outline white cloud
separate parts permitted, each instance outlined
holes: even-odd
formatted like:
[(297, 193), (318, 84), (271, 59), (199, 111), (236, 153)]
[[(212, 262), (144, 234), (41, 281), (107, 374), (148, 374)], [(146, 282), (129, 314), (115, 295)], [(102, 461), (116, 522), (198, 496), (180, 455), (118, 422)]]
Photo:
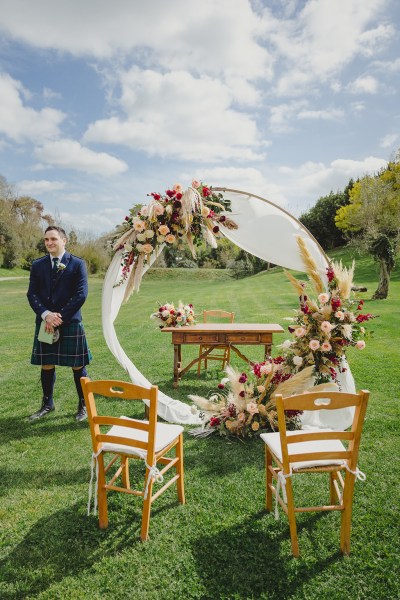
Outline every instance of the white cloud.
[(400, 134), (396, 133), (392, 133), (385, 135), (380, 141), (380, 146), (383, 148), (393, 148), (396, 143), (400, 138)]
[(95, 232), (100, 233), (110, 232), (115, 229), (115, 225), (123, 221), (125, 215), (125, 211), (118, 208), (113, 209), (106, 209), (80, 213), (78, 220), (76, 212), (61, 211), (60, 215), (62, 223), (69, 228), (83, 232), (85, 231), (93, 233)]
[(144, 151), (149, 155), (165, 157), (176, 157), (183, 160), (208, 161), (218, 161), (231, 159), (256, 160), (263, 156), (257, 153), (260, 144), (255, 120), (247, 113), (235, 110), (232, 106), (234, 100), (228, 87), (221, 82), (205, 76), (197, 78), (186, 72), (175, 72), (162, 74), (152, 70), (144, 70), (134, 67), (121, 75), (122, 92), (120, 102), (127, 119), (116, 117), (96, 121), (89, 126), (83, 138), (85, 142), (99, 142), (125, 145), (134, 149)]
[(49, 193), (60, 190), (64, 189), (67, 183), (59, 181), (37, 180), (24, 180), (19, 182), (18, 182), (17, 186), (20, 194), (23, 194), (35, 196), (36, 194)]
[(24, 105), (23, 98), (30, 96), (21, 83), (4, 73), (0, 73), (0, 133), (4, 134), (10, 139), (18, 143), (29, 141), (36, 143), (59, 135), (59, 124), (64, 120), (65, 114), (61, 111), (50, 108), (45, 108), (38, 111)]
[(314, 88), (334, 77), (357, 56), (369, 56), (373, 53), (377, 54), (395, 34), (395, 27), (383, 23), (368, 29), (370, 22), (379, 19), (380, 13), (385, 6), (386, 0), (317, 0), (309, 0), (294, 18), (283, 20), (274, 19), (267, 8), (264, 14), (265, 36), (267, 42), (275, 47), (277, 56), (281, 58), (282, 68), (275, 69), (283, 73), (278, 78), (276, 89), (278, 95), (294, 96), (312, 92)]
[(272, 130), (276, 132), (288, 132), (292, 130), (290, 123), (302, 110), (305, 110), (308, 105), (307, 101), (303, 100), (297, 100), (277, 105), (271, 107), (269, 123)]
[(314, 204), (318, 197), (327, 195), (331, 190), (335, 191), (339, 189), (343, 189), (351, 178), (356, 179), (367, 174), (372, 174), (377, 172), (388, 163), (385, 159), (369, 156), (362, 160), (342, 159), (337, 159), (326, 165), (322, 162), (317, 163), (309, 161), (296, 168), (290, 167), (282, 167), (278, 170), (282, 175), (281, 179), (283, 192), (293, 197), (293, 192), (300, 190), (302, 195), (307, 195), (311, 197)]
[(298, 114), (298, 119), (324, 120), (337, 120), (341, 119), (344, 115), (344, 111), (340, 109), (330, 108), (325, 109), (317, 110), (301, 110)]
[(120, 0), (116, 3), (99, 2), (95, 0), (56, 2), (49, 0), (33, 3), (22, 0), (2, 0), (2, 9), (0, 15), (0, 30), (15, 39), (40, 48), (60, 50), (78, 56), (84, 55), (104, 59), (135, 51), (140, 59), (150, 64), (159, 63), (164, 68), (173, 70), (192, 69), (197, 72), (221, 73), (228, 64), (229, 73), (248, 78), (271, 74), (271, 60), (266, 49), (256, 42), (261, 19), (252, 11), (248, 0), (226, 0), (195, 2), (184, 0), (148, 0), (144, 3), (139, 0)]
[(352, 82), (348, 84), (347, 89), (350, 93), (355, 94), (375, 94), (378, 92), (379, 84), (377, 80), (372, 76), (365, 76), (359, 77)]
[(68, 139), (58, 140), (60, 141), (49, 142), (40, 147), (35, 149), (35, 155), (39, 160), (48, 165), (69, 169), (74, 169), (88, 173), (106, 176), (112, 176), (123, 173), (128, 167), (125, 162), (103, 152), (98, 153), (82, 146), (79, 142)]

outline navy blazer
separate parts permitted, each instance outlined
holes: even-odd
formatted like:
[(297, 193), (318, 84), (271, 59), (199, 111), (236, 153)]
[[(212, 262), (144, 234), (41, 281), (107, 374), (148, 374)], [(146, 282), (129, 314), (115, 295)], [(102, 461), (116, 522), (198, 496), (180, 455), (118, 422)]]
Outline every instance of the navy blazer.
[(88, 286), (86, 266), (84, 260), (69, 253), (65, 252), (61, 262), (65, 265), (65, 269), (59, 269), (54, 279), (52, 277), (52, 263), (50, 254), (33, 261), (30, 274), (30, 281), (27, 296), (31, 307), (37, 315), (36, 322), (40, 324), (42, 313), (47, 310), (60, 313), (63, 323), (80, 322), (82, 318), (80, 310), (88, 295)]

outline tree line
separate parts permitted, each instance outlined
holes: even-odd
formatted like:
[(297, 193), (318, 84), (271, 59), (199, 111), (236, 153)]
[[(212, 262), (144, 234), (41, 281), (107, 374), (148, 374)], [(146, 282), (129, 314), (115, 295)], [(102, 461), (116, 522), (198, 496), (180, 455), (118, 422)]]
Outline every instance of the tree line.
[[(372, 175), (366, 175), (355, 182), (351, 179), (342, 191), (332, 192), (318, 199), (314, 206), (299, 217), (300, 222), (304, 225), (328, 254), (331, 249), (350, 244), (370, 254), (379, 263), (380, 275), (378, 287), (373, 296), (374, 299), (387, 298), (390, 279), (399, 250), (400, 228), (400, 149), (395, 158), (384, 168)], [(28, 270), (33, 260), (46, 252), (43, 241), (43, 231), (48, 225), (59, 224), (53, 216), (45, 213), (42, 203), (29, 196), (19, 196), (5, 178), (0, 175), (0, 266), (7, 268), (21, 267)], [(158, 267), (213, 268), (230, 268), (236, 278), (268, 269), (271, 265), (239, 248), (224, 237), (215, 249), (203, 245), (198, 248), (196, 262), (187, 247), (168, 247), (156, 262)], [(70, 231), (68, 247), (71, 252), (83, 257), (87, 263), (89, 272), (93, 274), (105, 271), (111, 259), (111, 254), (107, 241), (112, 232), (94, 239), (80, 232)]]

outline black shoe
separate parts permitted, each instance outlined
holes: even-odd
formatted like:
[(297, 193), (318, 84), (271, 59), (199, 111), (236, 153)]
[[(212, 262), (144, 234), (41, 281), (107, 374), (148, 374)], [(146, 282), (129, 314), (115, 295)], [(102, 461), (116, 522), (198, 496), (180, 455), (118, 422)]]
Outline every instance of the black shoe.
[(78, 405), (78, 407), (77, 412), (75, 416), (75, 420), (79, 422), (84, 420), (87, 419), (87, 413), (85, 404), (84, 399), (80, 399)]
[(39, 419), (47, 415), (51, 412), (55, 410), (55, 407), (53, 403), (48, 403), (47, 398), (43, 399), (41, 408), (36, 412), (29, 416), (28, 419), (31, 421)]

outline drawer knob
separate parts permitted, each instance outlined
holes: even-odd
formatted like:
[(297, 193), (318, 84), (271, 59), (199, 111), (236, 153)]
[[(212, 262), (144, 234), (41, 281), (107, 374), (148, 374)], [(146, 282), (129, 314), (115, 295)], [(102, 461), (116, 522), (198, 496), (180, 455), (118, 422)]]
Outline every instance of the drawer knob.
[(202, 340), (203, 339), (202, 336), (199, 336), (199, 340)]

